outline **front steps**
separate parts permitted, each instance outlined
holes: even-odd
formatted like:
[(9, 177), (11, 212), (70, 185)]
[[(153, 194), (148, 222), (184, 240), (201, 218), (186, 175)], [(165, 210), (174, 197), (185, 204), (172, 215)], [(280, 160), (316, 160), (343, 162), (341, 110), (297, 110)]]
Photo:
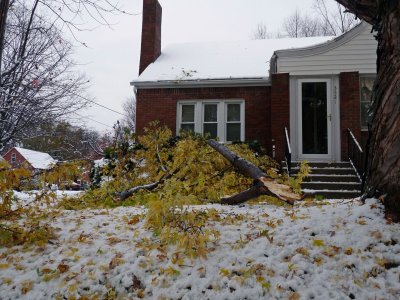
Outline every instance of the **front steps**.
[[(309, 162), (308, 164), (311, 168), (311, 173), (304, 181), (301, 185), (303, 193), (321, 197), (324, 199), (350, 199), (358, 197), (361, 195), (361, 182), (352, 166), (349, 162), (330, 163), (328, 162)], [(299, 170), (299, 162), (292, 162), (291, 167), (291, 176), (295, 176)]]

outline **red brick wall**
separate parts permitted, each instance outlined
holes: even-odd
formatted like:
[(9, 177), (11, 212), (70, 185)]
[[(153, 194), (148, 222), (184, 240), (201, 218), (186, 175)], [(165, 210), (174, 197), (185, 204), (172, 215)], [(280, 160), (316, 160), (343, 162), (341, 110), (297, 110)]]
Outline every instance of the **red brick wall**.
[(162, 9), (158, 1), (159, 0), (143, 0), (143, 12), (142, 29), (141, 52), (139, 71), (139, 75), (146, 69), (148, 65), (155, 61), (161, 54), (161, 33), (162, 13)]
[(359, 76), (359, 72), (344, 72), (340, 74), (339, 78), (340, 88), (340, 111), (341, 133), (341, 156), (342, 160), (348, 160), (347, 145), (347, 128), (350, 128), (357, 140), (361, 142), (360, 100)]
[[(9, 150), (3, 157), (11, 166), (15, 168), (20, 166), (22, 166), (20, 165), (27, 161), (26, 160), (15, 148), (13, 148)], [(16, 156), (16, 161), (14, 164), (12, 161), (12, 156), (15, 152)]]
[(136, 127), (139, 134), (142, 133), (143, 128), (151, 121), (158, 120), (163, 124), (169, 126), (176, 134), (176, 124), (177, 102), (181, 100), (227, 99), (245, 99), (245, 138), (247, 141), (254, 140), (259, 140), (262, 146), (269, 150), (271, 149), (270, 138), (270, 87), (219, 87), (217, 88), (185, 88), (179, 89), (175, 88), (169, 89), (139, 89), (137, 92), (137, 102)]
[(288, 131), (290, 128), (290, 113), (289, 104), (290, 106), (289, 97), (290, 92), (289, 85), (289, 73), (275, 73), (277, 74), (272, 74), (271, 101), (270, 119), (271, 125), (271, 139), (275, 139), (276, 155), (276, 160), (281, 161), (284, 159), (285, 143), (284, 127), (287, 127)]

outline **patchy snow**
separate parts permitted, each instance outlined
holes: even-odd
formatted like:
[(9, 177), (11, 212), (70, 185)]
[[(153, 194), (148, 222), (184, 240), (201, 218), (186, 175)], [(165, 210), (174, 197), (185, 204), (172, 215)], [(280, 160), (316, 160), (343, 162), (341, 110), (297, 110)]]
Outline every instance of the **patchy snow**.
[(220, 79), (241, 79), (268, 78), (270, 65), (270, 60), (275, 50), (279, 50), (297, 48), (301, 48), (326, 42), (334, 37), (308, 37), (306, 38), (290, 38), (227, 42), (190, 43), (170, 45), (163, 49), (159, 58), (153, 63), (149, 65), (146, 69), (134, 82), (146, 82), (169, 81)]
[(109, 159), (102, 158), (98, 160), (94, 160), (94, 167), (97, 168), (105, 167), (110, 161)]
[[(29, 191), (23, 191), (21, 192), (17, 191), (13, 191), (13, 195), (17, 201), (12, 205), (11, 209), (15, 209), (20, 206), (25, 206), (37, 200), (41, 197), (39, 196), (48, 193), (54, 194), (56, 199), (55, 204), (57, 200), (63, 197), (76, 197), (81, 195), (85, 192), (81, 191), (75, 191), (57, 190), (45, 191), (47, 190), (41, 191), (43, 190), (33, 190)], [(40, 206), (44, 207), (47, 207), (47, 204), (43, 204)]]
[(42, 152), (35, 151), (27, 149), (16, 147), (15, 148), (29, 163), (33, 168), (38, 169), (46, 170), (51, 168), (52, 166), (56, 164), (57, 161), (52, 158), (49, 154)]
[(0, 299), (59, 299), (71, 297), (85, 299), (117, 294), (120, 299), (136, 299), (140, 296), (149, 299), (400, 299), (400, 224), (387, 224), (383, 216), (382, 208), (378, 200), (370, 199), (363, 206), (357, 201), (337, 202), (321, 206), (297, 206), (292, 209), (263, 205), (237, 207), (216, 205), (196, 206), (192, 209), (212, 210), (216, 208), (222, 220), (210, 222), (206, 227), (212, 227), (221, 233), (220, 239), (208, 246), (214, 249), (209, 252), (207, 259), (186, 260), (173, 263), (176, 251), (172, 245), (167, 249), (143, 246), (158, 241), (145, 226), (144, 207), (123, 207), (107, 210), (66, 211), (52, 221), (57, 230), (58, 238), (45, 246), (26, 248), (21, 246), (0, 249)]

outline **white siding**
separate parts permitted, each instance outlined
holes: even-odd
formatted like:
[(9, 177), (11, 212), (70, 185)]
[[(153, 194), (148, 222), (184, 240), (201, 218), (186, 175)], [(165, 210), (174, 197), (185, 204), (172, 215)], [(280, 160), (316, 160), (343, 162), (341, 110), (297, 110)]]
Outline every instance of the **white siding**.
[(277, 62), (277, 72), (289, 73), (294, 76), (299, 75), (333, 75), (348, 71), (357, 71), (361, 74), (376, 74), (376, 57), (377, 42), (371, 32), (371, 26), (368, 25), (357, 35), (348, 41), (335, 47), (316, 54), (293, 57), (278, 57)]

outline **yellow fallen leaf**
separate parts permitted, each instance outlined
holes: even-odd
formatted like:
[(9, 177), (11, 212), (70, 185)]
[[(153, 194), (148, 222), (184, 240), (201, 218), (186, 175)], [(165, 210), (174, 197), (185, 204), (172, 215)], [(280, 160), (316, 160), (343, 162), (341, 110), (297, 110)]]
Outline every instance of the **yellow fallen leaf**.
[(0, 269), (6, 269), (10, 267), (10, 264), (4, 263), (2, 264), (0, 264)]
[(360, 219), (356, 222), (361, 225), (366, 225), (367, 224), (365, 219)]
[(350, 247), (349, 247), (345, 249), (344, 253), (347, 255), (351, 255), (353, 253), (353, 249)]
[(57, 269), (61, 272), (59, 273), (64, 273), (68, 271), (69, 270), (69, 266), (63, 263), (60, 263), (57, 267)]
[(219, 274), (224, 276), (227, 277), (230, 275), (230, 271), (224, 268), (221, 268), (219, 272)]
[(300, 247), (296, 249), (296, 252), (303, 255), (308, 257), (309, 256), (309, 252), (308, 249), (307, 249), (304, 247)]
[(3, 284), (11, 285), (13, 281), (12, 278), (7, 277), (3, 277), (2, 280)]
[(22, 281), (22, 285), (21, 290), (22, 294), (26, 294), (32, 289), (34, 282), (32, 281), (24, 281), (23, 283)]
[(317, 266), (321, 266), (322, 265), (324, 261), (323, 262), (323, 258), (319, 257), (315, 258), (314, 262)]
[(289, 296), (289, 298), (287, 299), (292, 300), (299, 300), (300, 298), (300, 294), (296, 292), (292, 292)]
[(313, 245), (317, 247), (324, 247), (325, 245), (324, 241), (322, 240), (317, 239), (313, 240)]

